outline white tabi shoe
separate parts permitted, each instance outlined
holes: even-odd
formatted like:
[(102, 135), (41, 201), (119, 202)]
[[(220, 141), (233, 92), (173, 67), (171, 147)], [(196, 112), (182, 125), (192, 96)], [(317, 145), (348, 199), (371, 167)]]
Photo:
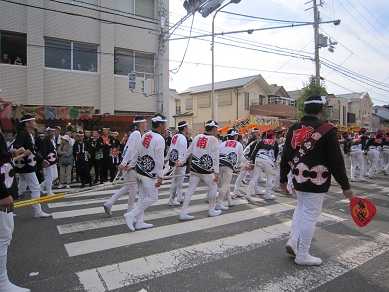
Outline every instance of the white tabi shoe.
[(248, 202), (253, 203), (255, 202), (253, 198), (252, 199), (251, 195), (246, 195), (245, 197)]
[(258, 181), (258, 183), (263, 183), (267, 181), (267, 179), (263, 178), (259, 178)]
[(177, 200), (176, 202), (176, 199), (171, 199), (173, 200), (169, 200), (168, 204), (170, 207), (179, 206), (180, 206), (180, 204)]
[(237, 197), (244, 197), (244, 193), (243, 195), (239, 190), (235, 191), (234, 190), (234, 195)]
[(317, 257), (312, 256), (308, 254), (304, 256), (301, 256), (297, 255), (294, 261), (297, 265), (308, 266), (320, 266), (322, 263), (322, 259)]
[(288, 254), (289, 254), (296, 257), (297, 253), (297, 244), (295, 244), (291, 241), (289, 239), (285, 247)]
[(134, 220), (135, 216), (130, 212), (126, 213), (125, 212), (124, 216), (126, 223), (128, 227), (131, 231), (135, 231), (135, 229), (133, 225)]
[(266, 194), (266, 190), (261, 190), (257, 192), (256, 191), (256, 195), (265, 195)]
[(195, 219), (195, 217), (187, 214), (188, 213), (182, 213), (181, 215), (180, 213), (179, 220), (182, 221), (187, 221)]
[(222, 204), (218, 205), (216, 205), (215, 208), (215, 210), (220, 210), (225, 211), (229, 209), (228, 207)]
[(47, 218), (52, 217), (52, 214), (49, 214), (42, 211), (35, 213), (34, 218), (38, 219), (43, 218)]
[(136, 222), (135, 227), (136, 230), (139, 230), (151, 228), (153, 227), (153, 224), (149, 224), (144, 222)]
[(232, 200), (228, 202), (228, 206), (230, 207), (235, 206), (236, 202), (233, 200)]
[(276, 198), (276, 196), (272, 194), (266, 194), (264, 197), (264, 199), (269, 200), (275, 200)]
[(210, 210), (208, 214), (209, 217), (215, 217), (221, 215), (222, 211), (220, 210)]
[(103, 206), (104, 210), (107, 215), (112, 216), (111, 206), (110, 206), (105, 203), (104, 205), (103, 203)]

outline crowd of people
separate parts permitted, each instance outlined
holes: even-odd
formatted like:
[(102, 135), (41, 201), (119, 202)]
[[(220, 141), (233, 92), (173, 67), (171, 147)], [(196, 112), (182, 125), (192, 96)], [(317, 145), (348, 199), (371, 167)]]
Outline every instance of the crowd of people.
[[(53, 195), (53, 187), (70, 188), (71, 181), (78, 180), (82, 187), (114, 181), (121, 172), (122, 186), (103, 205), (103, 211), (112, 217), (112, 207), (121, 196), (129, 194), (128, 207), (124, 217), (130, 231), (152, 228), (152, 224), (144, 222), (144, 212), (158, 200), (158, 190), (168, 172), (171, 179), (171, 184), (168, 203), (170, 207), (180, 207), (179, 220), (186, 221), (196, 219), (188, 212), (191, 199), (200, 180), (206, 184), (208, 189), (205, 199), (209, 206), (207, 213), (209, 217), (218, 216), (236, 204), (235, 197), (245, 197), (249, 203), (254, 202), (253, 195), (263, 196), (264, 200), (276, 200), (274, 191), (297, 195), (297, 206), (293, 217), (290, 237), (286, 247), (287, 252), (295, 257), (296, 265), (320, 265), (323, 260), (308, 254), (316, 223), (321, 211), (325, 193), (329, 190), (332, 177), (338, 182), (347, 198), (351, 199), (353, 195), (347, 175), (336, 128), (330, 124), (321, 122), (325, 99), (319, 96), (309, 96), (304, 104), (306, 116), (286, 131), (267, 130), (260, 134), (259, 128), (252, 128), (250, 137), (241, 134), (234, 128), (229, 129), (225, 137), (220, 136), (218, 123), (212, 119), (205, 123), (205, 131), (192, 138), (186, 120), (177, 124), (178, 131), (173, 136), (167, 128), (167, 118), (159, 113), (151, 118), (151, 128), (148, 132), (146, 119), (141, 116), (134, 118), (134, 127), (120, 141), (117, 132), (107, 127), (102, 127), (102, 131), (96, 130), (77, 131), (67, 128), (62, 134), (60, 127), (46, 127), (45, 132), (37, 134), (37, 123), (34, 116), (26, 115), (21, 118), (18, 133), (8, 132), (0, 136), (2, 173), (8, 171), (1, 182), (0, 213), (2, 217), (0, 253), (0, 284), (13, 285), (8, 280), (5, 267), (7, 248), (13, 228), (13, 222), (7, 214), (13, 210), (13, 203), (28, 187), (32, 198), (39, 198), (44, 190), (48, 196)], [(389, 159), (389, 130), (383, 138), (383, 133), (378, 132), (372, 137), (366, 136), (366, 129), (361, 129), (357, 135), (344, 134), (341, 141), (345, 155), (351, 157), (351, 181), (355, 181), (356, 169), (360, 171), (360, 180), (364, 180), (366, 160), (371, 164), (368, 177), (373, 178), (378, 172), (380, 163), (384, 174), (388, 175)], [(40, 204), (33, 205), (35, 218), (46, 218), (52, 215), (43, 212)], [(184, 176), (190, 173), (188, 189), (183, 193)], [(234, 190), (230, 191), (233, 173), (237, 174)], [(242, 194), (242, 184), (245, 180), (248, 185), (246, 194)], [(30, 291), (21, 287), (19, 291)], [(259, 183), (265, 183), (261, 190)]]

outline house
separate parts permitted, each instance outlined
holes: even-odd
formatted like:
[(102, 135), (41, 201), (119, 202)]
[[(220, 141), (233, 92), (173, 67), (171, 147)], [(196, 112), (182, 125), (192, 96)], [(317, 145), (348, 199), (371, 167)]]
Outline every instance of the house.
[(385, 105), (383, 106), (376, 106), (372, 107), (372, 125), (373, 131), (382, 130), (387, 131), (389, 128), (389, 105)]
[[(158, 40), (158, 33), (160, 29), (158, 9), (159, 0), (139, 0), (125, 1), (121, 0), (105, 1), (94, 0), (82, 1), (43, 1), (30, 1), (27, 5), (23, 2), (2, 2), (0, 12), (0, 55), (9, 54), (12, 64), (0, 64), (0, 87), (3, 91), (2, 95), (5, 100), (12, 101), (14, 107), (24, 106), (21, 112), (40, 110), (41, 115), (37, 116), (39, 124), (48, 124), (52, 121), (58, 125), (77, 125), (81, 122), (81, 127), (91, 127), (106, 124), (117, 129), (126, 130), (135, 116), (141, 115), (150, 116), (157, 112), (157, 104), (155, 93), (157, 86), (155, 77)], [(168, 45), (164, 53), (163, 77), (164, 115), (169, 115), (168, 108), (169, 96)], [(129, 90), (129, 73), (136, 72), (136, 86), (133, 91)], [(80, 119), (74, 113), (88, 111), (88, 115), (84, 115), (86, 120)], [(164, 7), (168, 11), (170, 1), (164, 0)], [(20, 65), (13, 65), (17, 57), (21, 57)]]
[[(225, 126), (236, 120), (251, 114), (278, 117), (294, 117), (294, 101), (289, 98), (285, 90), (277, 85), (271, 86), (267, 83), (261, 75), (255, 75), (214, 83), (215, 97), (215, 110), (214, 117), (221, 127)], [(177, 103), (177, 112), (175, 117), (177, 123), (186, 119), (193, 133), (203, 131), (205, 122), (212, 118), (212, 100), (211, 95), (212, 84), (207, 84), (191, 87), (179, 93), (180, 99)], [(282, 95), (277, 97), (276, 92)]]
[(329, 99), (327, 107), (328, 117), (328, 121), (334, 124), (343, 126), (347, 126), (348, 108), (348, 100), (345, 98), (337, 96), (337, 95), (330, 94), (328, 95)]
[(369, 92), (363, 92), (359, 93), (337, 94), (336, 97), (339, 98), (345, 98), (348, 102), (348, 110), (347, 125), (352, 126), (352, 125), (364, 127), (372, 131), (372, 109), (373, 103), (368, 93)]

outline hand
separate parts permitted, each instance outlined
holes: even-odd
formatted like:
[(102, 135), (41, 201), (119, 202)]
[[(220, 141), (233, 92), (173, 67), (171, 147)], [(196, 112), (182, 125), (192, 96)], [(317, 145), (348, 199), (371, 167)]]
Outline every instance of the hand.
[(50, 164), (47, 160), (43, 160), (42, 164), (42, 168), (43, 166), (44, 168), (49, 166)]
[(135, 168), (131, 167), (129, 166), (131, 165), (128, 165), (125, 167), (126, 171), (130, 171)]
[(23, 155), (27, 156), (31, 154), (31, 151), (28, 149), (24, 151), (23, 154)]
[(218, 182), (219, 178), (219, 174), (218, 173), (214, 173), (214, 177), (213, 181), (216, 182)]
[(8, 213), (13, 212), (14, 208), (14, 202), (12, 196), (7, 196), (9, 197), (0, 200), (0, 211), (2, 212), (6, 212)]
[(121, 164), (119, 164), (118, 169), (120, 171), (121, 171), (126, 167)]
[(350, 189), (346, 190), (343, 190), (343, 192), (344, 196), (350, 200), (354, 197), (353, 193), (354, 192)]
[(162, 184), (162, 178), (161, 177), (157, 177), (157, 182), (155, 183), (155, 187), (159, 188)]
[(178, 160), (175, 162), (175, 167), (181, 167), (182, 166), (182, 162), (181, 164)]
[(279, 184), (279, 188), (284, 192), (287, 193), (288, 192), (287, 189), (287, 182), (283, 183), (280, 182)]

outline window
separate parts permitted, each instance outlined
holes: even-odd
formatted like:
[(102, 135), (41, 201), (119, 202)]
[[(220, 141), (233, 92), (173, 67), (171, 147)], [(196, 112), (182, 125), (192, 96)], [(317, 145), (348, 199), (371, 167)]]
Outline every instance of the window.
[(193, 108), (193, 98), (186, 98), (185, 101), (185, 110), (192, 110)]
[(58, 40), (46, 38), (45, 41), (45, 67), (62, 69), (84, 71), (97, 72), (97, 46), (93, 45), (80, 43), (62, 40)]
[(246, 110), (249, 110), (249, 94), (250, 93), (246, 92), (244, 94), (244, 107), (245, 105), (244, 109)]
[(61, 2), (76, 4), (81, 5), (87, 4), (97, 6), (98, 4), (98, 0), (61, 0)]
[(27, 65), (27, 38), (25, 34), (21, 34), (10, 32), (0, 31), (0, 49), (1, 63), (6, 64)]
[(84, 44), (78, 43), (73, 43), (73, 69), (76, 70), (95, 72), (97, 71), (97, 46), (93, 45)]
[(147, 76), (148, 78), (153, 77), (154, 71), (154, 54), (142, 53), (129, 50), (121, 49), (115, 49), (115, 55), (114, 59), (115, 61), (114, 70), (114, 74), (119, 75), (123, 75), (127, 76), (131, 72), (136, 71), (139, 77), (143, 77), (143, 73), (149, 73)]
[(218, 106), (222, 106), (231, 105), (232, 103), (232, 98), (230, 93), (225, 93), (227, 94), (220, 94), (218, 97)]
[(210, 100), (209, 96), (204, 96), (202, 97), (198, 97), (198, 108), (203, 108), (210, 107)]
[(122, 12), (154, 19), (155, 17), (155, 0), (115, 0), (115, 9), (116, 9)]

